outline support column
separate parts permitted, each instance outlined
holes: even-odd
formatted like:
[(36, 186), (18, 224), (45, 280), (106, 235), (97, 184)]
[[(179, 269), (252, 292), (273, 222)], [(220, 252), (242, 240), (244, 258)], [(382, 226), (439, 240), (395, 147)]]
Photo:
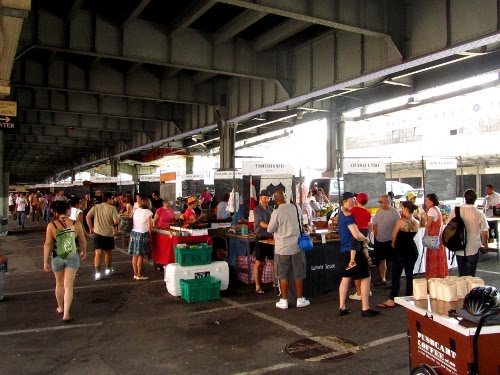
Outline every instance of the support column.
[(221, 142), (220, 143), (220, 170), (235, 170), (235, 142), (237, 126), (237, 123), (232, 123), (222, 120), (218, 122), (218, 128)]
[(326, 149), (327, 153), (326, 154), (326, 170), (322, 174), (323, 177), (335, 177), (335, 172), (338, 167), (337, 161), (338, 141), (338, 126), (340, 121), (340, 117), (338, 113), (331, 113), (329, 117), (326, 118), (327, 124)]
[(118, 175), (118, 168), (119, 160), (115, 158), (110, 158), (110, 176), (113, 177), (117, 177)]
[(186, 156), (186, 163), (185, 161), (186, 169), (186, 174), (192, 174), (193, 172), (194, 162), (194, 158), (193, 156), (189, 154), (189, 151)]
[(140, 187), (139, 189), (140, 183), (139, 179), (140, 173), (140, 164), (135, 164), (131, 166), (131, 172), (132, 178), (134, 182), (135, 192), (139, 192), (140, 194)]
[(338, 124), (338, 130), (337, 128), (338, 133), (337, 140), (338, 160), (337, 165), (338, 175), (339, 177), (343, 177), (343, 164), (345, 149), (345, 122), (343, 121), (339, 121)]

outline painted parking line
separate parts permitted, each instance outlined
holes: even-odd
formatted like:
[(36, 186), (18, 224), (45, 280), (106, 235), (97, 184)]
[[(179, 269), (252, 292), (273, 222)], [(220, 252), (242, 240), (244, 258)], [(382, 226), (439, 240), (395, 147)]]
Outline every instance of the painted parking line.
[(475, 271), (480, 272), (481, 272), (493, 274), (500, 275), (500, 272), (493, 271), (483, 270), (478, 269)]
[[(126, 286), (135, 285), (143, 285), (147, 283), (153, 283), (164, 282), (164, 280), (150, 280), (152, 281), (140, 282), (134, 281), (130, 282), (118, 283), (108, 284), (102, 283), (99, 281), (95, 282), (95, 284), (84, 286), (75, 287), (72, 289), (77, 290), (94, 289), (106, 287)], [(49, 289), (37, 290), (13, 293), (7, 293), (3, 295), (7, 297), (10, 296), (28, 295), (30, 294), (47, 293), (54, 293), (54, 288)]]
[(280, 363), (282, 364), (278, 364), (271, 366), (250, 371), (236, 373), (232, 375), (257, 375), (264, 374), (266, 373), (284, 369), (296, 366), (296, 364), (290, 363)]
[(47, 332), (64, 330), (85, 328), (101, 326), (103, 325), (103, 322), (97, 322), (99, 323), (76, 324), (67, 324), (60, 326), (36, 328), (21, 330), (17, 330), (7, 331), (0, 332), (0, 336), (6, 336), (22, 334), (27, 334)]

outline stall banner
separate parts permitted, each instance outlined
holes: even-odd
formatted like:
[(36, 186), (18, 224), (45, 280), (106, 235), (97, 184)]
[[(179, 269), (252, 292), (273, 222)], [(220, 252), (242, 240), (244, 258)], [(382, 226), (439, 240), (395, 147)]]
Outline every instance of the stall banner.
[(93, 183), (117, 183), (118, 181), (118, 177), (99, 177), (94, 176), (90, 177), (90, 182)]
[(268, 190), (271, 195), (277, 190), (283, 190), (285, 194), (287, 202), (293, 198), (293, 175), (262, 175), (260, 182), (260, 190)]
[(457, 168), (457, 160), (454, 158), (426, 158), (425, 161), (425, 166), (426, 170), (456, 170)]
[(254, 181), (252, 176), (250, 176), (250, 189), (249, 210), (249, 219), (248, 228), (250, 232), (254, 232), (254, 213), (253, 211), (258, 204), (258, 198), (256, 192)]
[(181, 180), (204, 180), (204, 173), (202, 172), (203, 173), (199, 173), (185, 174), (181, 175)]
[(177, 178), (177, 173), (175, 172), (167, 172), (163, 173), (160, 173), (160, 181), (163, 182), (175, 182)]
[(233, 179), (231, 178), (239, 179), (243, 178), (243, 172), (241, 171), (215, 171), (214, 176), (214, 180), (221, 179)]
[(386, 164), (383, 159), (375, 158), (345, 158), (343, 161), (343, 174), (364, 173), (385, 173), (386, 169)]
[(123, 186), (128, 185), (126, 186), (134, 185), (134, 180), (119, 180), (118, 183), (119, 186)]
[(285, 162), (276, 162), (254, 161), (242, 161), (242, 170), (243, 174), (260, 175), (264, 175), (269, 174), (273, 175), (280, 174), (280, 175), (287, 174), (294, 174), (295, 171), (293, 165)]
[(139, 176), (139, 181), (142, 182), (159, 182), (160, 180), (160, 176), (158, 175), (143, 175)]
[(42, 189), (46, 188), (50, 188), (52, 186), (49, 184), (36, 184), (35, 187), (37, 189), (42, 188)]

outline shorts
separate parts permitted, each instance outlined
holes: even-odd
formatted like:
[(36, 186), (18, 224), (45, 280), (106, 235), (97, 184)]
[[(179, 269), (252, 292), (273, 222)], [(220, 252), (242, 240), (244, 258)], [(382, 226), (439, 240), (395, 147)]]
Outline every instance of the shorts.
[(374, 247), (374, 256), (376, 261), (383, 260), (392, 261), (393, 259), (394, 250), (392, 246), (392, 241), (378, 242), (380, 241), (375, 240)]
[(254, 251), (254, 255), (257, 261), (264, 261), (266, 257), (270, 260), (274, 260), (274, 246), (269, 244), (259, 243), (258, 240), (255, 243)]
[(94, 233), (93, 236), (93, 241), (94, 249), (105, 250), (109, 251), (114, 249), (114, 237), (110, 237), (98, 235), (99, 234)]
[(293, 278), (295, 280), (301, 280), (306, 278), (306, 268), (305, 255), (303, 251), (301, 251), (293, 255), (283, 255), (275, 254), (275, 262), (277, 273), (277, 277), (280, 279), (286, 279), (288, 280), (290, 272), (292, 272)]
[(55, 272), (60, 272), (64, 270), (65, 268), (69, 268), (77, 270), (79, 268), (80, 264), (80, 255), (77, 253), (70, 255), (65, 259), (60, 258), (62, 257), (57, 256), (52, 258), (51, 263), (52, 270)]
[(345, 270), (349, 264), (350, 260), (350, 251), (342, 252), (341, 255), (342, 259), (341, 263), (342, 267), (342, 277), (351, 278), (355, 280), (359, 280), (364, 279), (370, 277), (368, 262), (366, 257), (363, 251), (356, 251), (355, 260), (356, 266), (348, 270)]

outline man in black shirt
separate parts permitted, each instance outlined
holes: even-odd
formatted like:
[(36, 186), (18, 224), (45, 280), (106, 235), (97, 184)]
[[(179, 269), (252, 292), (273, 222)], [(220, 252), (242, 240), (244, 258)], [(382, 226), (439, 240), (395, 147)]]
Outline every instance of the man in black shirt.
[(159, 191), (156, 190), (152, 192), (151, 198), (152, 206), (152, 211), (154, 215), (156, 211), (156, 210), (162, 207), (163, 203), (163, 199), (161, 197), (160, 199)]

